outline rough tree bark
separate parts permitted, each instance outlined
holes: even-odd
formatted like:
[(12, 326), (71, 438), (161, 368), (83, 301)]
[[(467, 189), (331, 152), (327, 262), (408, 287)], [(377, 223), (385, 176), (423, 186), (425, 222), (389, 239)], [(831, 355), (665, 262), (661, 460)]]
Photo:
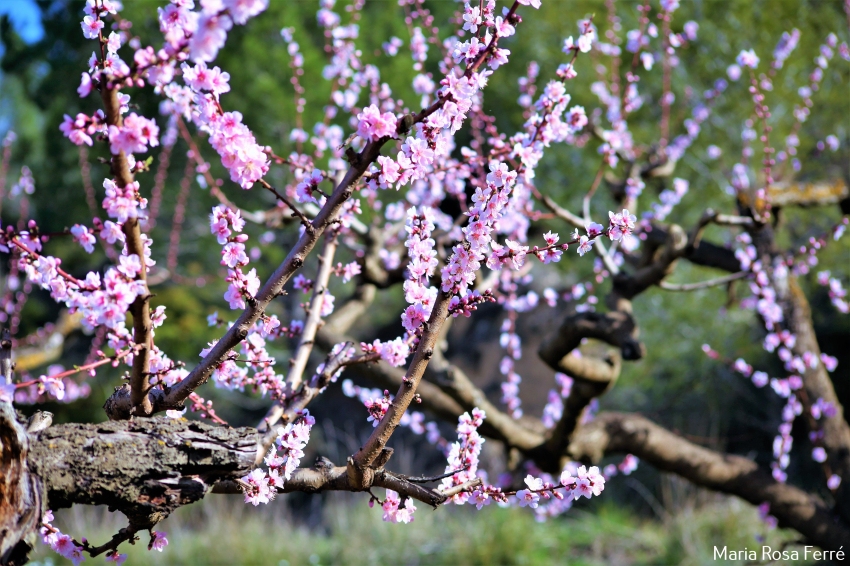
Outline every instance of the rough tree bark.
[(0, 563), (24, 563), (45, 510), (69, 507), (75, 503), (105, 505), (124, 514), (129, 520), (128, 534), (150, 529), (180, 506), (192, 503), (204, 497), (216, 482), (241, 477), (253, 468), (258, 436), (255, 429), (218, 427), (198, 422), (163, 417), (91, 424), (67, 424), (48, 428), (36, 434), (27, 434), (22, 425), (9, 416), (9, 404), (0, 404), (4, 475), (0, 496)]

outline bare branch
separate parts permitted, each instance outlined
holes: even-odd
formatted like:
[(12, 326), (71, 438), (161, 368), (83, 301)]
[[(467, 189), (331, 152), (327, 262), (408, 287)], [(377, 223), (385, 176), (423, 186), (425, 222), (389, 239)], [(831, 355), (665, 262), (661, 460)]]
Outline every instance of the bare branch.
[(418, 386), (434, 350), (441, 327), (448, 315), (449, 296), (441, 291), (438, 295), (429, 318), (423, 325), (423, 331), (404, 380), (388, 410), (365, 444), (354, 457), (355, 462), (361, 466), (369, 466), (385, 447), (407, 408), (413, 400)]
[(482, 434), (501, 441), (511, 447), (527, 450), (539, 445), (543, 440), (543, 426), (539, 420), (524, 417), (519, 420), (512, 417), (490, 402), (482, 390), (473, 384), (470, 378), (460, 368), (446, 360), (439, 349), (435, 351), (434, 358), (426, 371), (426, 379), (439, 387), (461, 405), (463, 411), (470, 411), (476, 407), (484, 411), (487, 416), (480, 428)]
[(698, 290), (726, 284), (747, 277), (750, 273), (741, 271), (737, 273), (700, 282), (685, 284), (676, 284), (667, 282), (662, 280), (659, 284), (661, 288), (669, 291), (684, 292)]
[(319, 257), (319, 268), (314, 285), (312, 298), (309, 307), (309, 311), (298, 347), (293, 357), (290, 361), (290, 368), (286, 380), (289, 391), (297, 390), (303, 380), (303, 376), (313, 345), (316, 333), (322, 322), (322, 311), (329, 282), (333, 269), (333, 262), (337, 246), (336, 232), (331, 230), (326, 232), (324, 244)]
[(555, 334), (541, 344), (538, 354), (544, 362), (556, 371), (565, 371), (561, 364), (564, 358), (579, 346), (584, 338), (596, 338), (620, 349), (623, 359), (630, 360), (640, 359), (643, 355), (644, 347), (637, 339), (638, 333), (636, 323), (629, 312), (614, 311), (606, 313), (588, 312), (574, 314), (565, 318)]
[(790, 485), (777, 482), (768, 471), (759, 468), (755, 461), (739, 456), (719, 453), (692, 443), (639, 415), (619, 413), (600, 413), (593, 421), (580, 427), (568, 449), (569, 456), (578, 460), (598, 462), (604, 455), (619, 453), (631, 453), (661, 470), (677, 474), (699, 486), (737, 496), (755, 505), (770, 503), (770, 514), (777, 518), (781, 527), (793, 528), (805, 536), (809, 543), (825, 549), (837, 550), (841, 546), (850, 544), (850, 529), (839, 521), (827, 506), (816, 496)]
[[(588, 224), (584, 219), (559, 206), (556, 202), (547, 195), (541, 195), (540, 200), (546, 206), (557, 216), (580, 230), (584, 230)], [(606, 268), (611, 274), (615, 275), (620, 272), (619, 266), (613, 261), (608, 251), (601, 238), (596, 238), (593, 243), (593, 249), (602, 260)]]

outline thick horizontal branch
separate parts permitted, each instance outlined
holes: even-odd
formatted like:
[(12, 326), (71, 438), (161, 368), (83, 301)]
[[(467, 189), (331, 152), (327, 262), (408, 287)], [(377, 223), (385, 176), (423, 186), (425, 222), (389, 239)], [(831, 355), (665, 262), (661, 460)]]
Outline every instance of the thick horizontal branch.
[(753, 461), (740, 456), (719, 453), (692, 443), (639, 415), (619, 413), (601, 413), (591, 422), (579, 428), (568, 450), (570, 457), (579, 460), (598, 462), (605, 454), (630, 453), (661, 470), (674, 473), (701, 487), (737, 496), (755, 505), (766, 503), (770, 504), (770, 514), (777, 518), (781, 527), (793, 528), (805, 536), (808, 542), (827, 550), (837, 550), (843, 545), (846, 550), (850, 544), (850, 528), (817, 497), (793, 486), (777, 482), (768, 471), (762, 469)]
[(476, 386), (463, 370), (448, 361), (440, 354), (435, 353), (435, 358), (428, 367), (425, 374), (426, 383), (432, 382), (461, 405), (465, 412), (477, 407), (485, 412), (486, 417), (479, 430), (486, 436), (500, 441), (511, 447), (527, 450), (539, 445), (543, 439), (543, 425), (539, 420), (528, 417), (517, 419), (509, 415), (490, 402), (482, 390)]
[[(375, 469), (368, 468), (359, 473), (353, 471), (354, 463), (350, 460), (348, 466), (336, 466), (327, 459), (319, 457), (312, 468), (296, 468), (289, 479), (285, 481), (283, 487), (278, 489), (278, 493), (292, 493), (296, 492), (313, 493), (332, 491), (367, 492), (373, 487), (379, 487), (396, 491), (400, 496), (414, 498), (435, 508), (460, 491), (454, 490), (446, 493), (419, 485), (402, 476), (381, 468)], [(213, 493), (242, 493), (242, 487), (238, 481), (222, 481), (213, 488)], [(463, 486), (463, 489), (473, 489), (477, 483)]]
[(75, 503), (107, 505), (124, 513), (135, 527), (151, 527), (178, 507), (201, 499), (216, 481), (243, 476), (253, 468), (258, 434), (255, 429), (215, 427), (200, 422), (158, 417), (96, 424), (67, 424), (47, 428), (31, 443), (28, 464), (44, 485), (49, 507), (53, 509), (68, 507)]

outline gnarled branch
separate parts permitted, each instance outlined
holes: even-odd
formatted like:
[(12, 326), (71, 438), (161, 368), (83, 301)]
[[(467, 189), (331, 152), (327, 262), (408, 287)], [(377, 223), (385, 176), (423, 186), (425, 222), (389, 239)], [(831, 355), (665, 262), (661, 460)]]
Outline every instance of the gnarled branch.
[(836, 550), (843, 545), (850, 545), (850, 527), (841, 521), (818, 497), (793, 486), (777, 482), (768, 471), (762, 469), (752, 460), (739, 456), (720, 453), (694, 444), (639, 415), (619, 413), (600, 413), (593, 421), (579, 428), (567, 452), (573, 459), (596, 462), (606, 454), (631, 453), (661, 470), (674, 473), (698, 486), (737, 496), (755, 505), (769, 502), (771, 515), (776, 517), (781, 527), (793, 528), (805, 536), (808, 542), (827, 550)]

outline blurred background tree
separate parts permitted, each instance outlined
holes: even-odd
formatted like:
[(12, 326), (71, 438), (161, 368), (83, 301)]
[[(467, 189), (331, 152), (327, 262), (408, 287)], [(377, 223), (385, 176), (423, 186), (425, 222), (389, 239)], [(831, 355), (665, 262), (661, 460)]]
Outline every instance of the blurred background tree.
[[(781, 404), (766, 402), (753, 386), (702, 353), (700, 346), (707, 342), (730, 358), (741, 357), (760, 368), (779, 371), (778, 362), (761, 350), (762, 333), (753, 313), (731, 305), (721, 288), (675, 294), (657, 288), (637, 299), (635, 309), (649, 354), (639, 362), (625, 365), (617, 387), (600, 401), (604, 408), (638, 411), (704, 445), (756, 457), (761, 464), (768, 465)], [(0, 23), (0, 138), (10, 131), (17, 133), (0, 185), (14, 186), (26, 165), (32, 172), (36, 193), (3, 202), (2, 223), (16, 222), (23, 205), (45, 231), (58, 231), (92, 218), (83, 185), (91, 183), (100, 202), (107, 149), (98, 146), (83, 155), (58, 130), (63, 115), (95, 111), (97, 100), (77, 98), (76, 89), (91, 46), (80, 33), (81, 3), (66, 1), (0, 0), (4, 14)], [(768, 96), (777, 140), (790, 132), (793, 106), (825, 38), (832, 31), (847, 40), (847, 14), (841, 0), (812, 2), (730, 0), (685, 2), (676, 14), (674, 30), (690, 19), (699, 24), (698, 40), (678, 52), (682, 62), (673, 72), (673, 93), (690, 108), (720, 78), (739, 51), (752, 48), (766, 60), (783, 32), (798, 28), (802, 38)], [(170, 323), (157, 332), (157, 344), (176, 358), (191, 361), (217, 332), (207, 326), (206, 317), (223, 306), (224, 281), (213, 279), (190, 285), (203, 273), (218, 273), (218, 251), (208, 234), (207, 214), (216, 201), (187, 165), (187, 144), (179, 138), (162, 169), (164, 147), (153, 150), (151, 171), (139, 179), (147, 197), (157, 175), (164, 175), (161, 209), (153, 230), (154, 258), (162, 268), (172, 262), (173, 276), (154, 288), (154, 305), (167, 305)], [(297, 124), (290, 58), (279, 29), (292, 26), (304, 57), (305, 125), (321, 119), (330, 91), (326, 82), (317, 80), (325, 63), (325, 38), (315, 19), (316, 3), (304, 1), (272, 1), (267, 11), (248, 26), (235, 28), (216, 63), (232, 75), (227, 108), (240, 111), (260, 142), (272, 146), (278, 155), (288, 155), (294, 146), (288, 135)], [(697, 503), (716, 505), (716, 498), (645, 467), (626, 480), (611, 482), (604, 498), (583, 507), (595, 515), (581, 519), (600, 528), (613, 520), (624, 537), (635, 537), (648, 547), (645, 561), (685, 559), (697, 552), (658, 530), (659, 523), (680, 521), (681, 510)], [(577, 34), (576, 21), (595, 13), (599, 28), (606, 29), (604, 1), (544, 2), (540, 10), (526, 15), (528, 26), (504, 44), (513, 52), (511, 63), (494, 76), (485, 95), (485, 110), (496, 118), (500, 132), (516, 132), (524, 122), (517, 84), (530, 60), (539, 63), (541, 88), (565, 59), (560, 47), (565, 36)], [(674, 211), (675, 222), (691, 226), (707, 206), (728, 210), (727, 174), (741, 153), (741, 126), (753, 111), (746, 81), (738, 81), (720, 97), (696, 142), (677, 167), (676, 175), (690, 181), (690, 194)], [(799, 136), (800, 181), (850, 180), (850, 110), (848, 65), (837, 62), (826, 70), (814, 107)], [(363, 61), (377, 65), (396, 95), (407, 101), (417, 100), (410, 87), (414, 73), (406, 59), (385, 57), (380, 46), (392, 36), (407, 37), (403, 8), (387, 0), (366, 3), (360, 24)], [(597, 170), (596, 146), (557, 146), (548, 151), (537, 174), (538, 185), (558, 202), (577, 210)], [(833, 375), (839, 398), (850, 407), (850, 318), (836, 312), (812, 274), (807, 282), (819, 340), (824, 352), (840, 359)], [(332, 456), (357, 446), (367, 429), (360, 404), (331, 392), (314, 405), (318, 417), (343, 405), (348, 413), (338, 428), (325, 427), (309, 449)], [(475, 371), (488, 343), (497, 338), (501, 321), (482, 309), (468, 325), (453, 329), (455, 338), (465, 333), (463, 349), (449, 347), (452, 359)], [(837, 222), (841, 212), (835, 208), (794, 209), (785, 215), (783, 234), (789, 243), (800, 244)], [(534, 340), (528, 342), (521, 394), (525, 411), (539, 416), (552, 383), (551, 372), (536, 360)], [(91, 396), (72, 405), (48, 405), (58, 422), (102, 420), (100, 408), (117, 376), (104, 372), (91, 382)], [(264, 413), (267, 403), (256, 397), (209, 388), (203, 394), (217, 402), (217, 410), (234, 425), (254, 425)], [(652, 139), (659, 120), (660, 72), (640, 83), (649, 100), (629, 119), (636, 138)], [(59, 307), (43, 292), (34, 290), (22, 313), (17, 336), (25, 336), (58, 317)], [(125, 14), (137, 34), (157, 44), (156, 1), (126, 1)], [(70, 241), (57, 240), (49, 244), (72, 273), (83, 273), (108, 261), (100, 251), (90, 256)], [(593, 278), (590, 262), (562, 262), (541, 280), (559, 288)], [(396, 333), (403, 298), (396, 293), (385, 308), (359, 326), (364, 338), (383, 328)], [(227, 197), (247, 211), (273, 208), (271, 195), (258, 191), (243, 191), (228, 181), (222, 187)], [(846, 281), (850, 270), (850, 250), (846, 239), (820, 253), (820, 260)], [(441, 456), (409, 435), (412, 448), (405, 458), (411, 470), (439, 469)], [(67, 337), (58, 364), (81, 363), (93, 338), (76, 330)], [(276, 246), (266, 246), (255, 266), (268, 272), (284, 257), (292, 232), (272, 234)], [(182, 182), (191, 185), (179, 234), (179, 253), (169, 249)], [(573, 103), (594, 109), (600, 105), (586, 82), (569, 84)], [(289, 505), (313, 505), (312, 523), (333, 530), (339, 526), (316, 506), (318, 499), (291, 497)], [(148, 89), (135, 93), (133, 101), (145, 116), (156, 116), (160, 98)], [(806, 455), (792, 453), (791, 479), (803, 483), (814, 465)], [(482, 372), (474, 378), (499, 403), (498, 374)], [(702, 268), (680, 264), (676, 279), (692, 282), (710, 277)], [(626, 30), (637, 26), (636, 3), (615, 6)], [(585, 56), (577, 62), (580, 78), (595, 77), (601, 60)], [(512, 562), (524, 554), (532, 562), (552, 557), (519, 545), (515, 553), (494, 560)], [(542, 308), (520, 316), (529, 330), (550, 324)], [(582, 547), (600, 543), (590, 533), (574, 551), (592, 561), (607, 555)], [(451, 2), (434, 2), (429, 5), (438, 22), (447, 20), (456, 8)], [(216, 178), (228, 179), (213, 151), (202, 141), (200, 145)], [(665, 188), (665, 180), (649, 183), (641, 198), (642, 210)], [(733, 511), (725, 504), (700, 535), (707, 537)], [(832, 134), (841, 142), (837, 152), (817, 148), (817, 142)], [(611, 201), (595, 199), (595, 215), (604, 215)], [(248, 228), (253, 240), (271, 227), (253, 225)], [(269, 180), (283, 185), (285, 171), (277, 167)], [(197, 510), (182, 510), (175, 520), (191, 521)], [(713, 162), (706, 151), (713, 144), (723, 155)], [(745, 529), (760, 532), (762, 527), (749, 516)], [(283, 310), (297, 310), (294, 299), (277, 306)], [(284, 357), (288, 344), (278, 344), (276, 354)], [(529, 518), (510, 517), (530, 529)], [(318, 560), (340, 558), (330, 550)], [(672, 120), (679, 129), (686, 114)], [(338, 120), (347, 134), (351, 126)]]

